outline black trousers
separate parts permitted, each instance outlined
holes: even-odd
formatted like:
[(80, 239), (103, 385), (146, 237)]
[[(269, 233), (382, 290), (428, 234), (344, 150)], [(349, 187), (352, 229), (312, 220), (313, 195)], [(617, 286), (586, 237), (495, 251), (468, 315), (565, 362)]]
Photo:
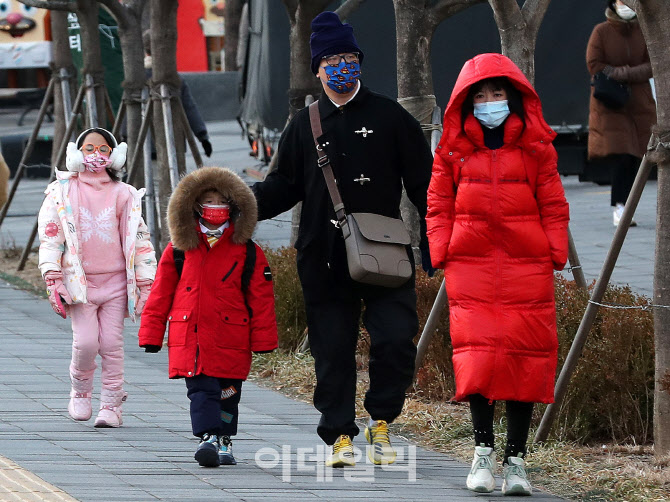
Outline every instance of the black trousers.
[(303, 281), (310, 347), (314, 359), (317, 382), (314, 394), (314, 405), (322, 414), (317, 430), (320, 437), (328, 444), (333, 444), (342, 433), (354, 437), (360, 431), (355, 423), (355, 403), (357, 368), (355, 359), (362, 305), (364, 305), (363, 322), (371, 339), (369, 366), (370, 387), (365, 396), (364, 405), (372, 419), (391, 422), (401, 413), (407, 389), (412, 382), (416, 349), (413, 339), (418, 330), (414, 277), (399, 288), (388, 288), (359, 284), (348, 279), (328, 281), (328, 275), (322, 275), (318, 285), (308, 279)]
[(625, 204), (627, 200), (631, 190), (641, 162), (641, 158), (628, 154), (611, 154), (596, 161), (601, 165), (605, 165), (610, 169), (611, 175), (611, 206), (615, 207), (617, 203)]
[[(532, 417), (534, 402), (506, 401), (507, 435), (507, 442), (504, 457), (505, 465), (509, 457), (516, 457), (520, 452), (525, 458), (526, 446)], [(468, 395), (475, 439), (475, 444), (494, 448), (494, 434), (493, 429), (495, 401), (490, 401), (485, 397), (479, 394)]]
[(206, 433), (231, 436), (237, 434), (238, 414), (238, 407), (241, 395), (242, 380), (211, 377), (203, 374), (185, 379), (187, 388), (187, 395), (190, 401), (190, 412), (193, 434), (199, 437)]

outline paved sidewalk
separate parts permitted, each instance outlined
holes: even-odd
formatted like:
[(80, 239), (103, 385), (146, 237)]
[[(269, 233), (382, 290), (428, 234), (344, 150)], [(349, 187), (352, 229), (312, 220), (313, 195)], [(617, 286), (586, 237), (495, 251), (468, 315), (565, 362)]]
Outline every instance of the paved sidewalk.
[[(47, 302), (0, 282), (0, 455), (30, 472), (15, 470), (14, 482), (1, 474), (12, 464), (0, 458), (0, 500), (72, 500), (66, 494), (81, 502), (151, 501), (200, 502), (206, 500), (360, 500), (374, 498), (379, 500), (446, 501), (470, 500), (477, 496), (463, 488), (469, 466), (395, 438), (394, 444), (403, 457), (390, 467), (374, 467), (362, 458), (355, 469), (329, 469), (315, 459), (324, 449), (314, 429), (319, 417), (313, 407), (248, 382), (243, 386), (239, 433), (234, 445), (238, 465), (214, 469), (200, 468), (192, 458), (197, 441), (191, 434), (185, 384), (167, 379), (167, 350), (148, 355), (137, 347), (137, 326), (126, 321), (126, 389), (130, 395), (124, 406), (124, 427), (117, 429), (95, 429), (92, 422), (72, 422), (67, 413), (69, 385), (68, 368), (71, 350), (70, 322), (56, 317)], [(532, 500), (545, 501), (560, 499), (538, 492)], [(503, 497), (499, 489), (491, 495), (478, 496), (480, 500)], [(365, 441), (361, 433), (354, 444), (364, 452)], [(93, 406), (98, 407), (99, 383), (96, 379)]]

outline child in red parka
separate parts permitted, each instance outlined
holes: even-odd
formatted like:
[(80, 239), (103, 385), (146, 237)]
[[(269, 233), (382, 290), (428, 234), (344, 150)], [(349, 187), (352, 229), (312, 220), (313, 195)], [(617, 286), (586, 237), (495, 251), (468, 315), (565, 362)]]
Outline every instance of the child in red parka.
[(444, 116), (444, 132), (435, 154), (432, 176), (428, 192), (427, 232), (433, 267), (444, 269), (449, 308), (457, 402), (469, 400), (476, 444), (472, 468), (466, 482), (468, 489), (477, 492), (492, 492), (495, 487), (495, 459), (493, 426), (495, 401), (506, 401), (507, 443), (503, 458), (503, 494), (508, 495), (530, 495), (532, 490), (525, 473), (526, 444), (535, 402), (552, 403), (558, 348), (554, 294), (553, 271), (562, 269), (567, 261), (569, 208), (557, 169), (557, 155), (552, 143), (555, 134), (543, 119), (540, 98), (518, 67), (508, 58), (499, 54), (482, 54), (466, 62), (457, 80)]
[(224, 168), (208, 167), (196, 170), (182, 179), (171, 196), (168, 208), (168, 223), (171, 239), (160, 260), (155, 281), (143, 314), (139, 334), (139, 345), (149, 352), (158, 352), (162, 347), (166, 324), (168, 320), (169, 378), (185, 378), (190, 407), (193, 435), (202, 438), (194, 456), (201, 466), (214, 467), (236, 463), (232, 453), (231, 437), (237, 433), (238, 413), (242, 381), (248, 376), (253, 352), (270, 352), (278, 346), (271, 272), (263, 252), (250, 240), (257, 221), (257, 206), (252, 192), (236, 174)]

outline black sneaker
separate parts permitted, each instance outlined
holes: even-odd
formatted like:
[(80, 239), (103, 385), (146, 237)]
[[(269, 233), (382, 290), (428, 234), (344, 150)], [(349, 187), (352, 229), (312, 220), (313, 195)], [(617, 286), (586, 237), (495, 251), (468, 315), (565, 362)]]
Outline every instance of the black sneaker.
[(203, 436), (195, 453), (194, 457), (200, 466), (209, 467), (217, 467), (220, 465), (218, 452), (220, 447), (218, 436), (207, 433), (203, 435)]
[(236, 465), (236, 461), (233, 455), (232, 448), (232, 442), (229, 436), (223, 435), (220, 439), (220, 445), (218, 454), (219, 460), (220, 465)]

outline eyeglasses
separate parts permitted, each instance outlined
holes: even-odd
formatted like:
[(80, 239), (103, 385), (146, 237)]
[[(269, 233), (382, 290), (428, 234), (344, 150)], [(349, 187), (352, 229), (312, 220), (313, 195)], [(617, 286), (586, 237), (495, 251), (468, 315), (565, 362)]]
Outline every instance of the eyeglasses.
[(97, 151), (98, 152), (104, 155), (109, 155), (112, 151), (111, 147), (105, 144), (100, 145), (96, 145), (89, 143), (85, 144), (81, 147), (81, 151), (88, 154), (91, 154)]
[(345, 63), (355, 63), (359, 62), (359, 53), (346, 53), (348, 54), (335, 55), (331, 55), (325, 56), (321, 59), (324, 61), (330, 66), (334, 66), (335, 67), (339, 65), (341, 61), (345, 61)]

